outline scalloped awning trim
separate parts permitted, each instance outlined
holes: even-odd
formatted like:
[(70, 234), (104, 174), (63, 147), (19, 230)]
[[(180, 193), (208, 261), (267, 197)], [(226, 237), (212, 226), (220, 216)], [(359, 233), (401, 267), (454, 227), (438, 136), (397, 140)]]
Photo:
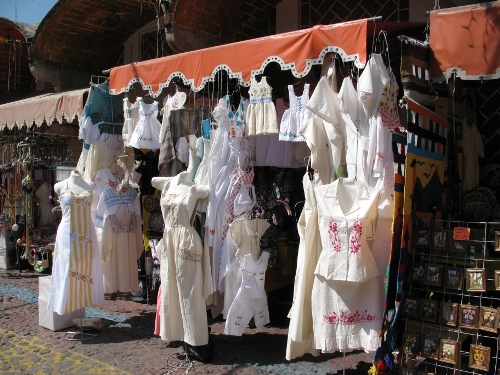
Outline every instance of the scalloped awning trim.
[(227, 71), (230, 78), (239, 80), (241, 85), (248, 86), (252, 77), (263, 73), (266, 66), (272, 62), (278, 63), (283, 70), (290, 70), (295, 77), (299, 78), (308, 74), (314, 64), (321, 64), (327, 52), (336, 52), (345, 62), (352, 61), (358, 68), (363, 68), (366, 62), (367, 19), (353, 21), (329, 25), (319, 25), (311, 28), (203, 49), (112, 68), (110, 74), (110, 93), (115, 95), (128, 91), (134, 83), (138, 83), (154, 97), (159, 96), (163, 88), (167, 87), (174, 78), (180, 79), (195, 92), (202, 90), (206, 83), (214, 81), (217, 73), (222, 70)]
[(6, 127), (11, 129), (15, 126), (21, 127), (25, 125), (30, 126), (34, 125), (41, 126), (45, 121), (49, 126), (55, 120), (61, 124), (64, 119), (70, 123), (74, 118), (82, 115), (84, 103), (84, 95), (88, 90), (88, 88), (64, 92), (44, 94), (34, 97), (18, 101), (0, 105), (0, 128)]

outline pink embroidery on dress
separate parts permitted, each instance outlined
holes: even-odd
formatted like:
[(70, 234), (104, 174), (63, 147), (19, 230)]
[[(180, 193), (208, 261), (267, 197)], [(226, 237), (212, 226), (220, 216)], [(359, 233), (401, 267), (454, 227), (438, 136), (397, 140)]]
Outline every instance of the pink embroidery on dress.
[(332, 219), (329, 219), (329, 224), (328, 228), (329, 238), (332, 246), (332, 250), (337, 253), (340, 252), (341, 248), (340, 238), (338, 228), (337, 222)]
[(326, 323), (331, 324), (351, 325), (360, 323), (365, 322), (373, 322), (379, 319), (377, 315), (370, 315), (366, 309), (363, 313), (356, 312), (352, 314), (348, 312), (343, 311), (338, 315), (335, 311), (329, 316), (324, 316)]
[(353, 229), (351, 234), (350, 249), (353, 254), (357, 254), (359, 251), (361, 247), (362, 227), (362, 221), (358, 218), (354, 220), (354, 222)]

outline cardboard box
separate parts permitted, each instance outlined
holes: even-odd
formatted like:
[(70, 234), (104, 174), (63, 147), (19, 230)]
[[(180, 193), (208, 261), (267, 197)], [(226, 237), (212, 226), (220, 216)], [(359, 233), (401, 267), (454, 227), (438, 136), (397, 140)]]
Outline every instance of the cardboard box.
[(50, 330), (55, 331), (61, 330), (70, 327), (74, 326), (73, 319), (85, 317), (85, 309), (80, 309), (67, 314), (61, 315), (47, 309), (50, 289), (51, 276), (46, 276), (42, 277), (39, 277), (39, 296), (38, 300), (39, 318), (39, 325)]

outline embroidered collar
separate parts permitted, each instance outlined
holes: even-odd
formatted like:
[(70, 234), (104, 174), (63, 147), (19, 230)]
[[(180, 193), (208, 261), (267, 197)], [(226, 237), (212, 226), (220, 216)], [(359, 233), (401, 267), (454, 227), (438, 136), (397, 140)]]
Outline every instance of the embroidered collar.
[(352, 206), (348, 211), (344, 213), (346, 215), (352, 213), (360, 208), (359, 203), (360, 200), (368, 200), (370, 197), (370, 193), (368, 187), (364, 183), (360, 182), (353, 178), (343, 178), (341, 177), (328, 186), (324, 194), (324, 198), (331, 198), (333, 206), (338, 206), (340, 205), (338, 193), (339, 195), (339, 183), (345, 186), (354, 185), (356, 186), (356, 196), (354, 199)]

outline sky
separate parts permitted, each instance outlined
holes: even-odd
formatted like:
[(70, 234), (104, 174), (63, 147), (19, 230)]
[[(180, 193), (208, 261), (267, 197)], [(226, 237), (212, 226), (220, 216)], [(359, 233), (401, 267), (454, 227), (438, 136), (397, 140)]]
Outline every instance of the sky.
[[(58, 0), (0, 0), (0, 17), (2, 17), (26, 23), (31, 24), (40, 22), (57, 1)], [(16, 7), (17, 9), (17, 19), (16, 16)]]

